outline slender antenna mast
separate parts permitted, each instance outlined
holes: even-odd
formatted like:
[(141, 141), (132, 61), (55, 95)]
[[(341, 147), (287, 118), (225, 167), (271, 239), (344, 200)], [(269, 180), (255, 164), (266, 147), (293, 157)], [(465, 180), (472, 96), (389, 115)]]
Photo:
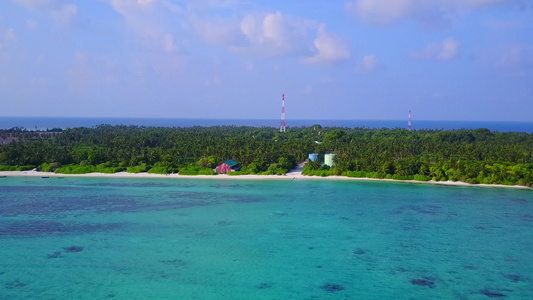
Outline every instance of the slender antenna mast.
[(285, 116), (285, 105), (284, 94), (282, 94), (282, 106), (281, 119), (280, 132), (284, 132), (286, 131)]
[(409, 110), (408, 125), (408, 130), (410, 131), (412, 130), (411, 123), (411, 110)]

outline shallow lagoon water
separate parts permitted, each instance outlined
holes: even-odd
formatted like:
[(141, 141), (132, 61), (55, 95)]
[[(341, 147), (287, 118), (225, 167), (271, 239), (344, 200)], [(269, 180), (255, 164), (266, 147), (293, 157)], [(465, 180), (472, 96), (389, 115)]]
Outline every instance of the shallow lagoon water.
[(437, 186), (395, 183), (297, 180), (291, 181), (272, 181), (173, 179), (39, 178), (7, 177), (0, 180), (0, 299), (499, 299), (532, 299), (533, 292), (533, 192), (528, 190)]

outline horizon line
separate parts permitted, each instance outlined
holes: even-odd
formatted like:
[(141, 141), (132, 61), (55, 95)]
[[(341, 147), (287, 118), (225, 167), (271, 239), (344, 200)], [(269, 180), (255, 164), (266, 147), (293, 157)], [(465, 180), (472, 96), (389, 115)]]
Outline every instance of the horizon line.
[[(221, 120), (225, 121), (240, 120), (250, 120), (279, 121), (277, 118), (217, 118), (197, 117), (193, 118), (189, 117), (144, 117), (122, 116), (0, 116), (0, 118), (48, 118), (52, 119), (56, 118), (75, 119), (165, 119), (188, 120)], [(416, 119), (412, 122), (417, 122), (421, 121), (424, 122), (428, 121), (449, 122), (489, 122), (493, 123), (498, 122), (523, 123), (533, 123), (533, 121), (499, 120), (454, 120), (432, 119)], [(293, 119), (289, 119), (289, 124), (291, 120), (296, 121), (403, 121), (407, 122), (407, 119), (334, 119), (296, 118)]]

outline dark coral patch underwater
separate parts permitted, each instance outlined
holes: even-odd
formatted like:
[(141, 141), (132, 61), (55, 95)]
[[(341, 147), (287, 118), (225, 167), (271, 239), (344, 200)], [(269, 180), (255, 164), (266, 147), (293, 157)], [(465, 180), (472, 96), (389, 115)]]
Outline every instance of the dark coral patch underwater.
[(353, 253), (355, 255), (362, 255), (366, 254), (366, 251), (362, 249), (358, 248), (354, 250)]
[(7, 217), (12, 217), (20, 215), (45, 216), (78, 211), (95, 211), (99, 213), (104, 212), (112, 212), (116, 211), (123, 212), (129, 212), (137, 210), (138, 206), (136, 200), (140, 197), (127, 196), (123, 195), (103, 196), (86, 195), (82, 196), (70, 196), (68, 197), (55, 195), (41, 195), (38, 197), (21, 199), (18, 197), (14, 197), (6, 199), (0, 203), (0, 215)]
[(232, 195), (234, 196), (230, 196), (228, 200), (229, 202), (240, 203), (254, 203), (263, 201), (263, 199), (259, 197), (247, 196), (246, 195), (238, 196)]
[(438, 215), (441, 209), (441, 207), (436, 205), (427, 205), (423, 206), (411, 205), (405, 205), (400, 207), (397, 211), (393, 212), (393, 214), (397, 214), (397, 212), (408, 210), (416, 212), (422, 214), (434, 215)]
[[(176, 184), (172, 185), (164, 183), (159, 182), (139, 183), (117, 182), (98, 182), (100, 183), (96, 183), (84, 184), (84, 186), (92, 186), (113, 187), (120, 187), (137, 188), (156, 187), (160, 187), (164, 188), (169, 187), (175, 187), (178, 185)], [(179, 185), (179, 187), (190, 187), (193, 185)]]
[(24, 236), (31, 237), (49, 234), (57, 234), (61, 235), (74, 234), (74, 233), (79, 234), (91, 232), (116, 230), (122, 227), (122, 225), (113, 223), (105, 224), (89, 224), (69, 222), (65, 223), (49, 221), (16, 221), (12, 222), (0, 222), (0, 238), (14, 236)]
[(5, 289), (9, 289), (20, 288), (26, 286), (26, 284), (19, 281), (20, 280), (14, 280), (16, 281), (9, 282), (5, 284)]
[(480, 290), (479, 293), (486, 296), (490, 298), (501, 298), (506, 297), (506, 295), (499, 292), (497, 292), (491, 291), (487, 289), (482, 289), (484, 290)]
[(77, 253), (83, 251), (84, 248), (80, 246), (72, 246), (68, 247), (64, 247), (63, 250), (67, 253)]
[(256, 289), (267, 289), (272, 287), (273, 285), (272, 283), (268, 283), (262, 282), (264, 283), (261, 283), (255, 286)]
[[(0, 202), (0, 215), (6, 217), (13, 217), (21, 215), (42, 216), (47, 216), (68, 213), (83, 212), (81, 213), (94, 212), (99, 214), (106, 213), (132, 213), (142, 211), (154, 211), (171, 210), (220, 204), (218, 200), (214, 198), (203, 196), (199, 193), (180, 193), (179, 196), (175, 195), (171, 197), (172, 201), (150, 202), (140, 196), (122, 195), (101, 196), (89, 195), (74, 197), (68, 197), (52, 196), (21, 200), (17, 198), (8, 199)], [(247, 198), (243, 201), (248, 201), (257, 202), (257, 199), (251, 200)], [(238, 201), (243, 200), (237, 197), (232, 200)]]
[(523, 277), (519, 275), (506, 275), (505, 278), (509, 279), (513, 282), (516, 283), (520, 282), (524, 282), (527, 281), (527, 278)]
[(335, 292), (340, 291), (346, 289), (342, 286), (337, 284), (333, 284), (329, 283), (327, 284), (325, 284), (321, 287), (324, 291), (329, 292)]
[(62, 257), (62, 253), (61, 251), (57, 251), (51, 254), (48, 254), (47, 257), (49, 259), (58, 258)]
[(424, 286), (431, 288), (434, 288), (435, 286), (435, 285), (434, 281), (427, 279), (412, 279), (411, 282), (413, 285)]

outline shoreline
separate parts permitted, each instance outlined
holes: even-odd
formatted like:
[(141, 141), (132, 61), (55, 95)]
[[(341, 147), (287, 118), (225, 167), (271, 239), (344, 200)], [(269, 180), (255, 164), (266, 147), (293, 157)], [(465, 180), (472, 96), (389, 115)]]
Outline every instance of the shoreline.
[(70, 177), (103, 178), (164, 178), (187, 179), (210, 179), (233, 180), (332, 180), (355, 181), (366, 181), (407, 183), (416, 184), (426, 184), (446, 186), (475, 187), (504, 188), (520, 189), (529, 190), (533, 190), (533, 188), (517, 185), (489, 184), (473, 184), (457, 181), (427, 181), (405, 180), (384, 179), (370, 178), (362, 178), (339, 176), (328, 176), (324, 177), (316, 176), (306, 176), (301, 174), (301, 172), (290, 172), (285, 175), (242, 175), (232, 176), (224, 174), (212, 175), (190, 175), (168, 174), (130, 173), (125, 172), (111, 173), (113, 174), (103, 173), (71, 174), (61, 174), (50, 172), (24, 171), (0, 171), (0, 177)]

